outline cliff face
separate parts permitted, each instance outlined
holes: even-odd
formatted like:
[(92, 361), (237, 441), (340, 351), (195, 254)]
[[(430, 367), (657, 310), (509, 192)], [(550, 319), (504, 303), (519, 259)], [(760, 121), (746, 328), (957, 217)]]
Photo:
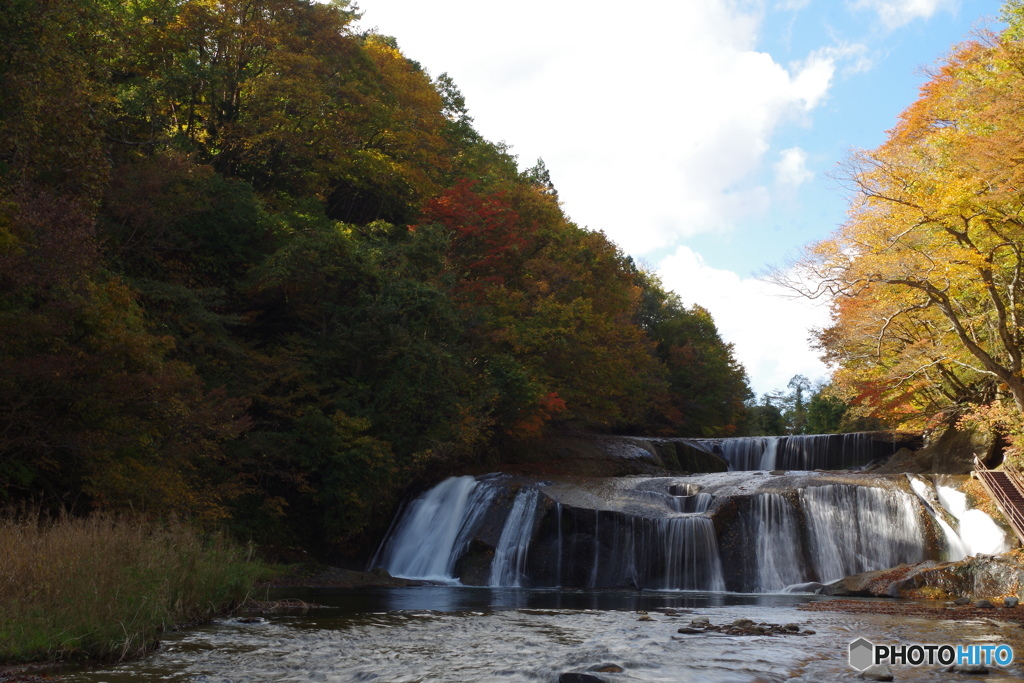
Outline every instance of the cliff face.
[(974, 456), (978, 457), (990, 467), (994, 467), (1002, 462), (1003, 443), (996, 435), (990, 432), (978, 430), (962, 430), (953, 425), (949, 425), (920, 449), (902, 448), (890, 460), (874, 471), (881, 473), (902, 473), (969, 474), (973, 469)]
[(506, 473), (540, 476), (578, 475), (589, 476), (613, 476), (703, 473), (728, 471), (728, 465), (722, 457), (710, 451), (696, 447), (684, 439), (606, 436), (556, 436), (532, 442), (508, 442), (500, 446), (498, 456), (501, 462), (496, 468)]

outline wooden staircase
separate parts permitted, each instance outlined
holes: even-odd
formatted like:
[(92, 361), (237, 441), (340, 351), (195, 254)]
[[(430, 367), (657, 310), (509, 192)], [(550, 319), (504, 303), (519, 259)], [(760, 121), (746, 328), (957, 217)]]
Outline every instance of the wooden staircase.
[(990, 470), (975, 456), (975, 469), (974, 473), (1011, 526), (1020, 540), (1024, 545), (1024, 477), (1013, 471), (996, 471)]

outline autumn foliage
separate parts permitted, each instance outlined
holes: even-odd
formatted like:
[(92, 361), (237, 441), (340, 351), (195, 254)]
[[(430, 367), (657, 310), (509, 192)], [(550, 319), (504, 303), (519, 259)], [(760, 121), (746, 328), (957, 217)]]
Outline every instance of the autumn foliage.
[(983, 33), (974, 40), (954, 47), (944, 62), (934, 69), (915, 103), (906, 109), (879, 149), (852, 153), (841, 176), (853, 195), (848, 220), (834, 237), (810, 247), (800, 265), (804, 284), (794, 285), (811, 295), (827, 295), (833, 298), (833, 324), (819, 336), (827, 358), (838, 367), (834, 381), (864, 412), (894, 423), (922, 426), (933, 420), (978, 411), (1018, 416), (1024, 408), (1024, 228), (1024, 194), (1019, 160), (1024, 143), (1019, 113), (1024, 100), (1024, 45), (1020, 40), (1020, 3), (1010, 2), (1004, 10), (1011, 27), (1001, 34)]
[(248, 537), (340, 551), (357, 549), (363, 533), (376, 532), (401, 489), (418, 476), (437, 476), (488, 457), (496, 440), (536, 438), (560, 429), (716, 435), (735, 429), (747, 390), (744, 373), (703, 309), (683, 307), (600, 233), (577, 227), (563, 214), (544, 165), (522, 172), (506, 148), (480, 137), (451, 78), (433, 78), (386, 36), (353, 30), (355, 11), (346, 4), (294, 0), (146, 0), (127, 4), (87, 0), (14, 0), (0, 15), (0, 501), (33, 499), (55, 507), (173, 511), (211, 522), (225, 521)]

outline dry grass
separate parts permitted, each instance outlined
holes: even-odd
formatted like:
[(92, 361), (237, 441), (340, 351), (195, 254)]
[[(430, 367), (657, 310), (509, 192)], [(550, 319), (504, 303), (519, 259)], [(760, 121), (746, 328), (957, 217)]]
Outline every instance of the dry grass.
[(182, 522), (153, 523), (144, 519), (98, 515), (83, 519), (64, 515), (54, 519), (10, 515), (0, 521), (0, 662), (66, 659), (76, 657), (115, 660), (138, 655), (150, 648), (161, 631), (179, 623), (200, 622), (243, 601), (263, 568), (249, 560), (246, 551), (218, 536), (203, 535)]

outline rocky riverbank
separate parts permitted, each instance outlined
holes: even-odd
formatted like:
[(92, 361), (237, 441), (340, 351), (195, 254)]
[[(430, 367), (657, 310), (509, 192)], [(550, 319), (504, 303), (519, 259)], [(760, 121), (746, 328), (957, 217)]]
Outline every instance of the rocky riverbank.
[(851, 576), (823, 587), (820, 592), (827, 595), (861, 597), (880, 597), (952, 601), (959, 600), (973, 602), (984, 600), (1001, 605), (1005, 598), (1015, 598), (1024, 592), (1024, 553), (1019, 549), (996, 556), (980, 555), (955, 562), (942, 562), (928, 561), (915, 564), (905, 564), (886, 570), (867, 572)]

